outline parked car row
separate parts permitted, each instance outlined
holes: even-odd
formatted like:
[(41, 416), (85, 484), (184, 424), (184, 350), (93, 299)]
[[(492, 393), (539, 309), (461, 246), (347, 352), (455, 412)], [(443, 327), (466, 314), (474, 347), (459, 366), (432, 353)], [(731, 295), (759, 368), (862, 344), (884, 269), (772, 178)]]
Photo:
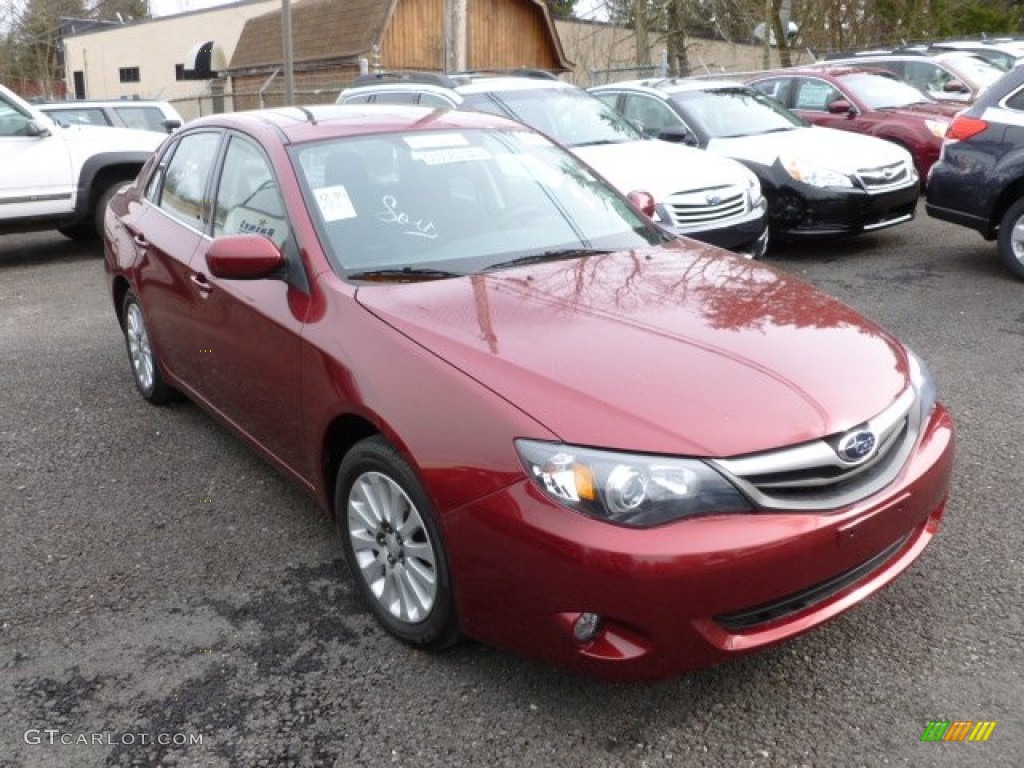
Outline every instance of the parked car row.
[[(924, 362), (890, 334), (786, 273), (676, 235), (687, 233), (757, 257), (769, 238), (846, 235), (899, 224), (913, 216), (921, 184), (916, 158), (893, 138), (814, 126), (750, 83), (671, 80), (635, 81), (584, 91), (544, 75), (471, 72), (456, 76), (374, 75), (341, 93), (338, 104), (203, 117), (171, 134), (101, 212), (109, 296), (126, 344), (134, 385), (155, 406), (185, 395), (200, 405), (316, 498), (336, 523), (349, 572), (369, 610), (387, 632), (417, 648), (439, 650), (465, 636), (602, 677), (629, 680), (665, 677), (768, 647), (819, 626), (885, 586), (914, 562), (939, 528), (953, 471), (954, 429)], [(1024, 83), (1015, 68), (962, 114), (848, 101), (824, 112), (854, 118), (888, 108), (906, 121), (948, 120), (940, 156), (929, 168), (928, 212), (997, 235), (1006, 265), (1024, 278), (1024, 185), (1012, 158), (1024, 104)], [(897, 94), (893, 77), (845, 66), (854, 83)], [(803, 89), (791, 72), (765, 74), (773, 89)], [(987, 183), (967, 205), (957, 195)]]
[(677, 233), (757, 257), (764, 255), (769, 237), (765, 201), (755, 175), (739, 163), (691, 148), (658, 141), (647, 141), (633, 124), (581, 89), (544, 73), (522, 73), (510, 76), (500, 73), (475, 72), (445, 77), (429, 73), (377, 74), (362, 77), (338, 96), (338, 103), (426, 104), (498, 114), (525, 123), (563, 144), (625, 194), (641, 190), (654, 196), (652, 218)]
[(593, 88), (592, 92), (652, 135), (678, 140), (742, 162), (757, 174), (768, 203), (769, 219), (774, 239), (822, 236), (851, 235), (895, 225), (913, 219), (918, 197), (919, 177), (908, 151), (894, 144), (839, 131), (812, 127), (774, 100), (743, 84), (714, 81), (649, 80), (615, 84)]

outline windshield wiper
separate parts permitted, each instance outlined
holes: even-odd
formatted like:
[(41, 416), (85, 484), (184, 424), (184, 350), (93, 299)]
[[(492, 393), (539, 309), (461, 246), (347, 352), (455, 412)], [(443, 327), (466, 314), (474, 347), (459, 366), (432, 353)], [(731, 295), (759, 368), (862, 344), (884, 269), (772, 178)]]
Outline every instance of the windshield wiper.
[(623, 143), (627, 139), (609, 139), (599, 139), (576, 143), (572, 144), (573, 147), (583, 147), (603, 145), (607, 145)]
[(496, 263), (488, 266), (485, 271), (490, 271), (557, 260), (576, 258), (584, 256), (608, 254), (615, 252), (611, 250), (601, 250), (590, 248), (568, 248), (545, 251), (541, 253), (528, 255), (505, 261)]
[(378, 281), (410, 281), (443, 279), (463, 276), (463, 274), (439, 269), (427, 268), (404, 267), (402, 268), (395, 268), (359, 271), (348, 274), (347, 278), (355, 280)]

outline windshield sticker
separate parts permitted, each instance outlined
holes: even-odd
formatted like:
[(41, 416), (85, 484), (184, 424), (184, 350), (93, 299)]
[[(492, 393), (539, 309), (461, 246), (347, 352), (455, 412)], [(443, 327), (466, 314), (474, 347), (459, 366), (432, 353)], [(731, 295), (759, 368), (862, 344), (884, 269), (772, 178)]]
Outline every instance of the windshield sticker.
[(458, 134), (425, 134), (421, 135), (409, 136), (404, 139), (406, 145), (412, 149), (427, 149), (443, 147), (449, 147), (468, 146), (468, 141), (465, 136)]
[(480, 147), (464, 147), (413, 152), (412, 155), (414, 159), (419, 160), (430, 166), (491, 159), (491, 154), (487, 149)]
[(312, 190), (321, 214), (327, 223), (356, 217), (357, 215), (346, 188), (342, 185), (335, 185)]

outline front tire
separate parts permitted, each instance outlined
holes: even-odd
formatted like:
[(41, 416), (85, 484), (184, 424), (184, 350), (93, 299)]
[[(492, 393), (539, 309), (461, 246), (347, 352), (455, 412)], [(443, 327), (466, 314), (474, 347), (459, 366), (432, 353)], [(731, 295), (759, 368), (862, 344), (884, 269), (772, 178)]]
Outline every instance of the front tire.
[(383, 437), (375, 436), (359, 442), (343, 459), (337, 477), (335, 498), (336, 522), (348, 568), (359, 592), (375, 617), (392, 635), (413, 646), (428, 650), (439, 650), (456, 642), (460, 637), (447, 558), (440, 530), (430, 502), (409, 465)]
[(167, 385), (159, 362), (152, 348), (141, 307), (133, 291), (127, 290), (122, 305), (122, 325), (134, 380), (139, 393), (149, 402), (158, 405), (168, 403), (175, 399), (176, 392)]
[(1003, 263), (1016, 278), (1024, 280), (1024, 197), (1012, 204), (1004, 215), (999, 226), (998, 247), (999, 254)]

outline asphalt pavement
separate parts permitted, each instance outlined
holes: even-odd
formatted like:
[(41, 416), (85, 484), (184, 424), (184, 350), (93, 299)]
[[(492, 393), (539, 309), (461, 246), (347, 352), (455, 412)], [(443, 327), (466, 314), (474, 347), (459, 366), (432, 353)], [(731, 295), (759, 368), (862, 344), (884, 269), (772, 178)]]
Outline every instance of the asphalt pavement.
[[(653, 685), (609, 685), (467, 642), (441, 655), (414, 652), (385, 635), (359, 606), (330, 526), (313, 503), (192, 404), (152, 408), (137, 395), (105, 285), (99, 249), (49, 234), (0, 237), (0, 767), (207, 766), (618, 767), (622, 766), (1013, 766), (1024, 765), (1024, 564), (1022, 409), (1024, 398), (1024, 285), (1002, 271), (992, 244), (965, 230), (927, 219), (922, 210), (914, 223), (848, 241), (777, 246), (767, 261), (804, 277), (894, 331), (927, 361), (959, 426), (958, 458), (944, 528), (918, 562), (889, 588), (807, 636), (744, 660)], [(938, 720), (997, 722), (986, 743), (922, 743), (927, 723)]]

